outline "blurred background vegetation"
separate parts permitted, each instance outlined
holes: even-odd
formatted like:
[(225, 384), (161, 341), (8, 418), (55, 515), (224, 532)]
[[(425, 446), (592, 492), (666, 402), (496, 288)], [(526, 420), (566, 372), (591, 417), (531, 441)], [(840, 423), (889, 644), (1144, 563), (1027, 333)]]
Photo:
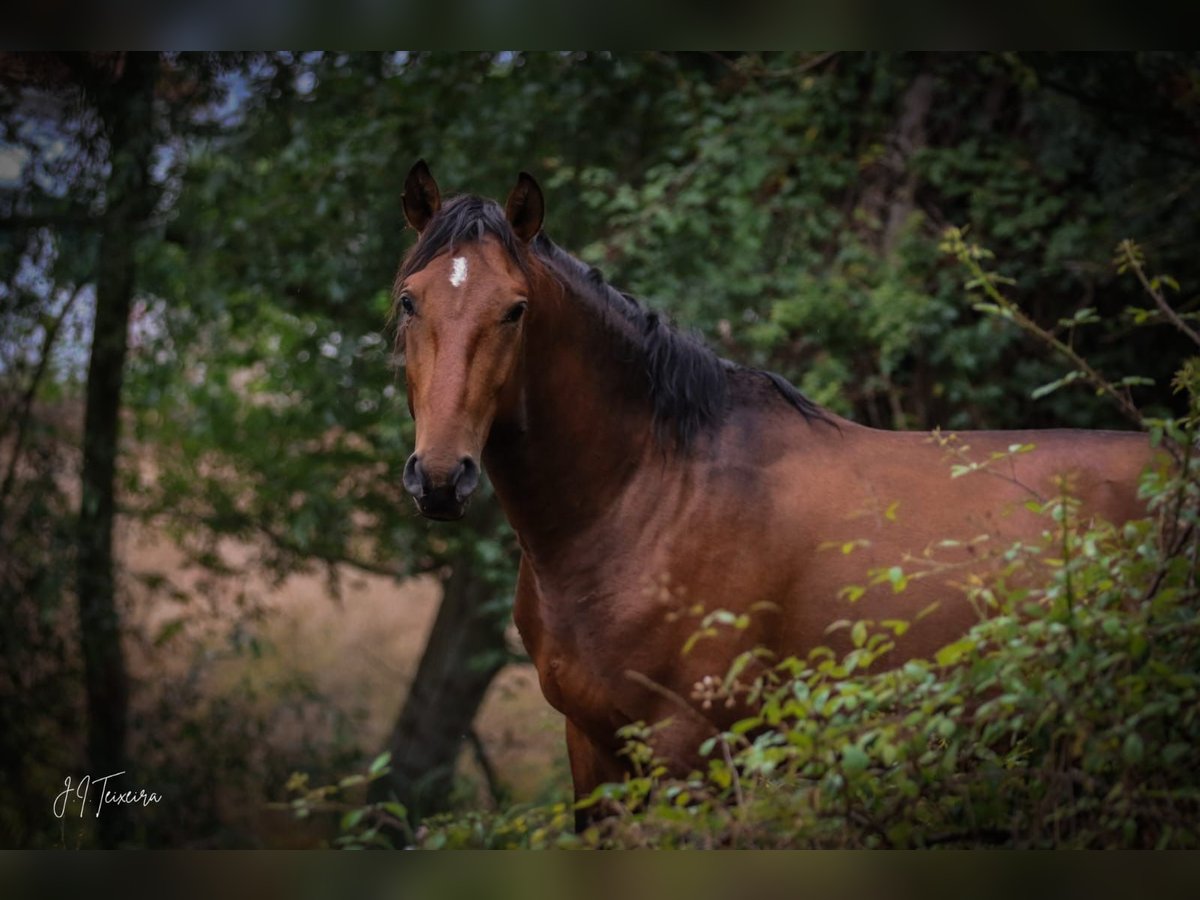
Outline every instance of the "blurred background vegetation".
[[(508, 622), (516, 552), (501, 515), (486, 502), (449, 528), (416, 518), (398, 480), (413, 439), (388, 328), (390, 279), (411, 238), (400, 209), (401, 181), (415, 158), (426, 157), (443, 187), (502, 198), (520, 168), (533, 172), (547, 192), (547, 232), (631, 292), (702, 334), (726, 356), (779, 370), (819, 403), (880, 428), (1124, 427), (1088, 389), (1030, 396), (1066, 371), (1025, 335), (971, 309), (958, 265), (937, 248), (945, 226), (962, 226), (993, 252), (1017, 302), (1106, 373), (1148, 376), (1133, 395), (1150, 416), (1178, 412), (1169, 382), (1187, 348), (1110, 263), (1117, 241), (1130, 236), (1188, 291), (1172, 298), (1185, 315), (1200, 307), (1200, 56), (1193, 53), (1062, 54), (738, 53), (408, 53), (382, 54), (7, 54), (0, 58), (0, 844), (11, 846), (306, 846), (336, 833), (336, 809), (294, 820), (285, 790), (293, 771), (332, 779), (390, 750), (391, 769), (372, 790), (402, 800), (413, 819), (442, 810), (567, 796), (558, 720), (545, 706)], [(64, 777), (126, 770), (121, 780), (165, 795), (156, 806), (80, 819), (50, 813)]]

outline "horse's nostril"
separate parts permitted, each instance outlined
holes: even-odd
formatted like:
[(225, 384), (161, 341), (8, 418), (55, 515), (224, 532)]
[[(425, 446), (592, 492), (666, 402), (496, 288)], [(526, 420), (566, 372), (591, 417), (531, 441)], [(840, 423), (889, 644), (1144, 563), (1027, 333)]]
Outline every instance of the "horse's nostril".
[(402, 482), (405, 488), (421, 505), (423, 512), (428, 504), (440, 504), (447, 500), (461, 504), (477, 489), (480, 479), (480, 468), (472, 457), (464, 456), (448, 476), (435, 482), (423, 464), (420, 456), (415, 453), (407, 461), (403, 473)]
[(415, 498), (420, 499), (425, 493), (427, 489), (427, 479), (421, 465), (419, 458), (415, 452), (407, 460), (403, 473), (402, 482), (406, 490)]
[(472, 457), (467, 456), (462, 458), (451, 482), (454, 486), (457, 499), (461, 502), (471, 495), (477, 487), (479, 482), (479, 467)]

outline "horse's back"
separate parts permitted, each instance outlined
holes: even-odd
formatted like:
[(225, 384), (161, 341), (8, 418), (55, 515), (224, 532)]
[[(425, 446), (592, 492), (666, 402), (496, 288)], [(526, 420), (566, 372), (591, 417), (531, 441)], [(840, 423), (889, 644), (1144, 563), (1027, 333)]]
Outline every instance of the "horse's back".
[(1006, 564), (1014, 544), (1034, 545), (1053, 525), (1044, 508), (1062, 497), (1074, 498), (1070, 509), (1080, 522), (1096, 518), (1118, 523), (1146, 514), (1137, 492), (1139, 475), (1154, 457), (1145, 434), (1107, 431), (1050, 430), (943, 433), (888, 432), (837, 421), (780, 428), (794, 433), (788, 452), (777, 453), (763, 475), (775, 488), (771, 508), (772, 530), (789, 537), (790, 553), (773, 555), (786, 561), (788, 585), (774, 599), (784, 607), (777, 650), (800, 651), (824, 641), (826, 625), (839, 619), (911, 619), (935, 601), (941, 608), (907, 643), (905, 656), (927, 654), (966, 629), (977, 614), (961, 590), (972, 573), (983, 575)]

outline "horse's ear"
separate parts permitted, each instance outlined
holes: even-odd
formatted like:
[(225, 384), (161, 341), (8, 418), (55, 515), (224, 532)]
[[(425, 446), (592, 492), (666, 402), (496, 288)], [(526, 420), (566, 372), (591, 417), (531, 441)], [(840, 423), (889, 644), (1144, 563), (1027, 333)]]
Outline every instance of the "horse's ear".
[(533, 177), (525, 172), (520, 172), (517, 183), (508, 196), (505, 208), (506, 218), (519, 238), (526, 243), (532, 240), (541, 229), (544, 216), (544, 199), (541, 189)]
[(418, 233), (422, 232), (432, 217), (441, 207), (440, 191), (424, 159), (417, 161), (410, 170), (405, 181), (402, 200), (404, 212), (407, 221)]

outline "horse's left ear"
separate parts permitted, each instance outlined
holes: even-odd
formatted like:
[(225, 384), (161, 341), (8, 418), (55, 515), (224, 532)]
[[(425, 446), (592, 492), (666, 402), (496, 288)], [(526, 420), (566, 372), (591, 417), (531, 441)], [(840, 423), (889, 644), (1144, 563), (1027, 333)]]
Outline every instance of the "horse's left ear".
[(406, 178), (402, 198), (404, 213), (407, 221), (418, 233), (422, 232), (432, 217), (440, 209), (441, 203), (440, 191), (424, 159), (417, 161), (410, 170)]
[(533, 177), (525, 172), (520, 172), (517, 183), (508, 196), (505, 207), (506, 218), (519, 238), (526, 243), (533, 239), (541, 229), (544, 216), (544, 201), (542, 191)]

